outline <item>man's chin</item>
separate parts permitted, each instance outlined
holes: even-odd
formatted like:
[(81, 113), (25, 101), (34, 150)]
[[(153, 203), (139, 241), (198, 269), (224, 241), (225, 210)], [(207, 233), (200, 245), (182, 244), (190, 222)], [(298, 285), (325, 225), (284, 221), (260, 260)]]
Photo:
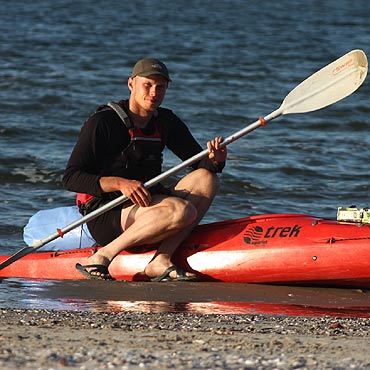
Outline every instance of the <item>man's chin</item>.
[(147, 109), (146, 109), (148, 113), (152, 113), (155, 112), (158, 106), (155, 104), (147, 106)]

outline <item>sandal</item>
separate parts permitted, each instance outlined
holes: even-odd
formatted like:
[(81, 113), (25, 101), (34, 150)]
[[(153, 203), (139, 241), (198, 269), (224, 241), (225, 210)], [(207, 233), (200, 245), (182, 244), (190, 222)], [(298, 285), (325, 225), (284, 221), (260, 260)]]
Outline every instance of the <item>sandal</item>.
[[(152, 282), (156, 282), (175, 281), (196, 281), (199, 279), (195, 276), (190, 276), (186, 275), (186, 271), (185, 271), (177, 266), (173, 265), (168, 268), (164, 271), (164, 273), (157, 277), (151, 279)], [(176, 271), (177, 276), (174, 278), (170, 276), (171, 271)]]
[[(82, 265), (78, 263), (77, 263), (75, 267), (80, 273), (89, 279), (104, 280), (108, 280), (112, 281), (115, 280), (110, 274), (108, 270), (108, 266), (107, 266), (100, 264), (96, 264)], [(89, 267), (90, 268), (92, 269), (88, 271)], [(100, 274), (95, 274), (98, 273)]]

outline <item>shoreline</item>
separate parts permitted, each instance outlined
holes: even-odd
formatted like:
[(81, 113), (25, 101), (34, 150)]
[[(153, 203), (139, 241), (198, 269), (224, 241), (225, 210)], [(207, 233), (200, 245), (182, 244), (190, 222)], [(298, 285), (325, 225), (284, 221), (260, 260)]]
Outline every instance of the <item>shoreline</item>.
[(309, 317), (296, 317), (242, 314), (208, 314), (170, 313), (102, 312), (36, 310), (18, 309), (1, 309), (0, 350), (0, 367), (5, 370), (24, 369), (140, 369), (187, 369), (191, 368), (206, 369), (332, 369), (365, 369), (370, 368), (370, 360), (368, 354), (370, 331), (370, 320), (363, 318)]

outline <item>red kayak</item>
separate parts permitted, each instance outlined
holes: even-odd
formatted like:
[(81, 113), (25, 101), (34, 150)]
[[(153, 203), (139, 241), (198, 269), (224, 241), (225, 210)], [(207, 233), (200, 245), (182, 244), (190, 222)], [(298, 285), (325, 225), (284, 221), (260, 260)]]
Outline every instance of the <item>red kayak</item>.
[[(365, 224), (327, 220), (307, 215), (293, 214), (271, 214), (213, 223), (198, 226), (178, 250), (174, 262), (183, 268), (195, 271), (201, 280), (228, 282), (328, 286), (360, 288), (370, 288), (370, 224)], [(10, 277), (48, 279), (85, 279), (75, 268), (76, 263), (87, 264), (87, 258), (96, 251), (98, 247), (74, 249), (72, 245), (70, 250), (47, 252), (35, 252), (22, 258), (0, 271), (0, 277)], [(138, 281), (148, 280), (143, 271), (155, 252), (155, 245), (125, 251), (115, 258), (109, 268), (111, 275), (119, 280)], [(0, 263), (9, 257), (0, 256)]]

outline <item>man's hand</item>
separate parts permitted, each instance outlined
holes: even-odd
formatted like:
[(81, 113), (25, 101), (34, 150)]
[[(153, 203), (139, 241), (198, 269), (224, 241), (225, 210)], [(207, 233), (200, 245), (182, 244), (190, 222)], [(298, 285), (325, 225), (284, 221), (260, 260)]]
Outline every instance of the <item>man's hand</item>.
[(223, 137), (216, 137), (216, 138), (212, 140), (207, 142), (207, 146), (209, 153), (209, 158), (213, 161), (220, 162), (224, 162), (226, 159), (227, 155), (227, 151), (226, 146), (221, 147), (220, 149), (220, 145), (223, 141)]
[(123, 179), (124, 181), (120, 183), (122, 184), (119, 190), (126, 196), (134, 203), (142, 207), (148, 207), (151, 203), (151, 195), (147, 188), (143, 185), (140, 181), (134, 180)]
[(151, 195), (149, 191), (142, 182), (136, 180), (132, 180), (119, 177), (102, 177), (100, 180), (101, 187), (104, 192), (108, 192), (119, 191), (129, 199), (135, 204), (144, 207), (150, 206), (152, 200)]

